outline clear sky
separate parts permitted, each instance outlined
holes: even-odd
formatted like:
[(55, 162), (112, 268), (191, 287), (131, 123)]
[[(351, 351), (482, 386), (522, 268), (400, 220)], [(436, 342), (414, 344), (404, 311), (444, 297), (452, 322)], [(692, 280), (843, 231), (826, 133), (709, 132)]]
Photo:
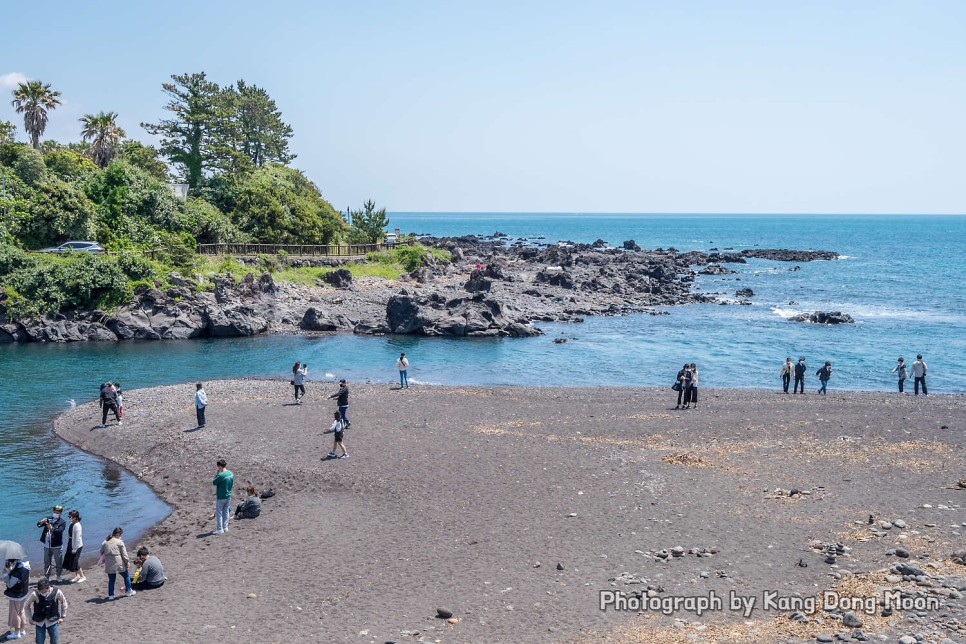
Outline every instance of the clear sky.
[(391, 211), (720, 212), (966, 213), (966, 3), (959, 1), (778, 1), (584, 2), (528, 0), (473, 2), (175, 0), (164, 3), (107, 0), (96, 2), (4, 3), (0, 11), (0, 118), (22, 123), (9, 104), (9, 90), (19, 75), (48, 82), (62, 92), (65, 105), (51, 115), (47, 137), (76, 141), (81, 114), (113, 109), (130, 136), (151, 142), (138, 123), (162, 117), (161, 85), (171, 74), (202, 71), (223, 85), (241, 78), (267, 89), (295, 131), (296, 162), (339, 209), (371, 198)]

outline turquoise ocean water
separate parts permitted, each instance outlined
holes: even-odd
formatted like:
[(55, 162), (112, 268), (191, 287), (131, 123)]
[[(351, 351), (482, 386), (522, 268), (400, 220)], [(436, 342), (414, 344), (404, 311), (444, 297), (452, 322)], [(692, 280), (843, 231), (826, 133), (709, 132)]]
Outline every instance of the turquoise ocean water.
[[(450, 235), (505, 233), (509, 236), (590, 242), (600, 238), (615, 245), (632, 238), (644, 248), (708, 249), (781, 248), (834, 250), (842, 256), (838, 261), (803, 263), (800, 271), (789, 271), (790, 264), (758, 260), (731, 266), (739, 275), (700, 277), (696, 288), (733, 295), (737, 288), (753, 288), (753, 306), (694, 305), (667, 309), (671, 315), (589, 319), (581, 324), (540, 324), (547, 335), (528, 339), (431, 339), (341, 335), (319, 338), (275, 336), (259, 338), (175, 342), (55, 345), (0, 345), (0, 367), (4, 376), (0, 394), (0, 458), (5, 465), (0, 490), (6, 503), (0, 518), (0, 537), (24, 541), (38, 557), (36, 522), (54, 502), (81, 509), (91, 549), (116, 522), (135, 533), (163, 517), (168, 509), (143, 485), (122, 469), (65, 445), (50, 433), (50, 418), (70, 405), (95, 398), (98, 381), (118, 379), (129, 389), (179, 382), (238, 376), (284, 376), (294, 360), (309, 362), (314, 380), (345, 377), (352, 381), (389, 381), (395, 377), (394, 360), (402, 350), (412, 359), (411, 376), (417, 382), (449, 384), (525, 384), (547, 386), (668, 385), (683, 361), (699, 363), (703, 387), (777, 387), (779, 366), (786, 356), (805, 356), (814, 371), (826, 358), (834, 363), (832, 390), (891, 390), (896, 386), (891, 371), (899, 354), (911, 362), (920, 351), (928, 362), (931, 392), (966, 394), (966, 216), (848, 216), (648, 215), (488, 213), (395, 213), (390, 223), (404, 232)], [(789, 315), (812, 310), (840, 310), (853, 316), (857, 324), (825, 328), (788, 321)], [(571, 339), (563, 345), (550, 342), (558, 335)]]

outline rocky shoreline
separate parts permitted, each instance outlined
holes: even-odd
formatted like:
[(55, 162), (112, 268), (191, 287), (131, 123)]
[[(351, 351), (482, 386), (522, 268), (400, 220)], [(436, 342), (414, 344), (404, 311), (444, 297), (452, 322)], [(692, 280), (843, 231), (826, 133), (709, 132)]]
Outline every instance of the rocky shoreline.
[(697, 274), (726, 274), (735, 272), (723, 265), (746, 263), (750, 257), (784, 262), (802, 262), (837, 259), (835, 252), (779, 249), (749, 249), (742, 251), (679, 252), (674, 249), (643, 250), (631, 239), (620, 248), (610, 248), (602, 239), (592, 244), (562, 243), (547, 245), (525, 240), (510, 240), (498, 233), (492, 237), (422, 238), (424, 244), (450, 251), (452, 262), (441, 262), (427, 253), (422, 266), (397, 280), (354, 278), (345, 268), (328, 273), (318, 287), (276, 282), (270, 273), (250, 274), (238, 282), (230, 275), (184, 277), (172, 272), (167, 290), (141, 287), (130, 303), (112, 311), (72, 311), (28, 319), (14, 316), (0, 303), (0, 343), (185, 339), (205, 337), (244, 337), (266, 333), (337, 332), (463, 337), (509, 336), (524, 337), (543, 333), (534, 323), (545, 321), (579, 322), (587, 316), (659, 313), (655, 307), (697, 303), (734, 303), (733, 298), (721, 299), (717, 294), (695, 293), (691, 289)]

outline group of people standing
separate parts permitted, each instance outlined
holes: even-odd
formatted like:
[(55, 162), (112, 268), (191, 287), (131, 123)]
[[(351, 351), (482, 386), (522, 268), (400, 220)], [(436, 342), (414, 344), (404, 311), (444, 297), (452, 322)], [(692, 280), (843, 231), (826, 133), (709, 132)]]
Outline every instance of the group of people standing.
[(685, 409), (696, 408), (698, 399), (698, 369), (695, 363), (684, 363), (683, 367), (678, 373), (674, 385), (671, 387), (678, 392), (676, 409)]
[[(924, 396), (928, 395), (926, 381), (927, 366), (921, 354), (917, 354), (917, 360), (912, 364), (911, 371), (914, 381), (914, 392), (917, 397), (919, 395), (920, 385)], [(904, 357), (899, 357), (896, 366), (891, 373), (896, 373), (898, 377), (898, 390), (901, 395), (905, 395), (904, 386), (905, 380), (908, 379), (909, 372), (904, 362)]]
[[(29, 588), (30, 563), (25, 559), (7, 559), (3, 569), (4, 594), (9, 600), (8, 631), (0, 641), (16, 640), (25, 636), (28, 623), (35, 625), (35, 641), (41, 644), (49, 637), (52, 644), (59, 642), (59, 627), (66, 617), (68, 605), (64, 593), (51, 585), (51, 575), (56, 574), (56, 584), (87, 582), (80, 560), (84, 545), (81, 515), (76, 508), (68, 512), (69, 525), (62, 517), (64, 507), (55, 504), (50, 515), (43, 517), (36, 525), (42, 529), (40, 539), (43, 544), (44, 572), (34, 591)], [(165, 580), (162, 563), (145, 547), (139, 548), (134, 563), (134, 578), (130, 574), (131, 562), (122, 538), (123, 529), (117, 526), (101, 544), (99, 565), (104, 565), (108, 578), (108, 600), (114, 600), (116, 579), (120, 574), (124, 582), (127, 597), (133, 596), (137, 591), (160, 588)], [(75, 573), (69, 581), (63, 578), (63, 570)]]
[(103, 428), (107, 426), (107, 417), (109, 413), (113, 413), (118, 426), (123, 425), (123, 396), (121, 386), (119, 382), (115, 382), (107, 381), (101, 385), (100, 390), (99, 401), (102, 412), (102, 418), (99, 427)]
[[(806, 361), (804, 357), (800, 357), (797, 363), (793, 364), (791, 357), (787, 357), (781, 368), (780, 373), (784, 393), (788, 394), (792, 377), (794, 377), (794, 385), (792, 393), (805, 395), (805, 378), (807, 371)], [(821, 384), (818, 393), (825, 395), (827, 394), (827, 386), (832, 374), (832, 363), (829, 361), (825, 361), (824, 365), (817, 370), (816, 374), (819, 378)]]

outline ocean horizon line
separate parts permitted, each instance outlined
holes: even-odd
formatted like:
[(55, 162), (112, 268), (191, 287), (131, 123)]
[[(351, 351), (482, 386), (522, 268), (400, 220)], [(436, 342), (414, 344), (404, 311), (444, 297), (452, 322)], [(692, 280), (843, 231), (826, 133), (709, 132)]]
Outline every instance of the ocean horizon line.
[(387, 211), (389, 215), (532, 215), (564, 217), (583, 216), (658, 217), (694, 216), (705, 217), (928, 217), (959, 218), (966, 217), (966, 213), (873, 213), (825, 212), (821, 213), (803, 212), (770, 213), (762, 212), (751, 213), (747, 212), (640, 212), (602, 211), (596, 212), (564, 211), (532, 211), (486, 210), (463, 211), (459, 210), (400, 210), (398, 211)]

